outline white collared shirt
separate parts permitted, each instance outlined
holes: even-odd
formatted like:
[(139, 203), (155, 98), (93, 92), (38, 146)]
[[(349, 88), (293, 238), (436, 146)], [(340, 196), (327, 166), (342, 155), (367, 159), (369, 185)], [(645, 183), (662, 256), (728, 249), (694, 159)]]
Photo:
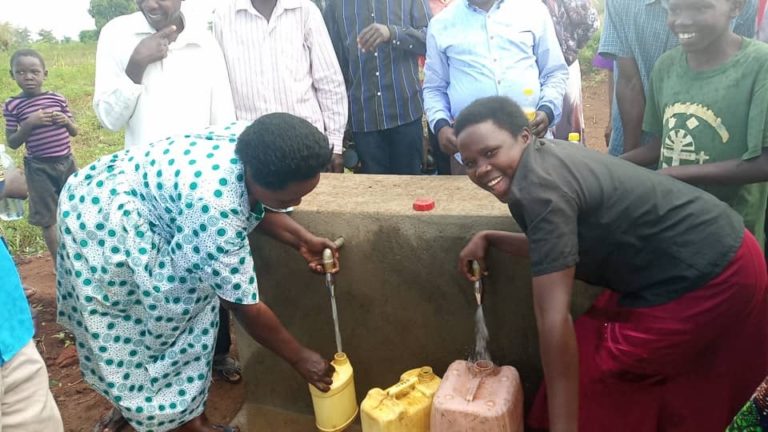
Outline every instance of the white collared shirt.
[(144, 73), (141, 84), (135, 84), (126, 74), (125, 69), (134, 50), (141, 40), (155, 33), (140, 11), (132, 14), (115, 18), (102, 29), (97, 46), (95, 87), (93, 105), (96, 114), (103, 126), (113, 131), (125, 128), (125, 144), (126, 148), (212, 125), (227, 124), (235, 119), (233, 102), (225, 63), (220, 48), (202, 20), (185, 19), (185, 27), (176, 40), (170, 44), (167, 57), (148, 66)]
[(326, 135), (335, 153), (342, 153), (342, 142), (348, 114), (345, 83), (326, 27), (319, 9), (310, 0), (278, 0), (269, 21), (256, 11), (249, 0), (227, 0), (214, 13), (214, 33), (224, 53), (229, 73), (237, 119), (252, 121), (265, 114), (276, 112), (287, 112), (307, 120)]

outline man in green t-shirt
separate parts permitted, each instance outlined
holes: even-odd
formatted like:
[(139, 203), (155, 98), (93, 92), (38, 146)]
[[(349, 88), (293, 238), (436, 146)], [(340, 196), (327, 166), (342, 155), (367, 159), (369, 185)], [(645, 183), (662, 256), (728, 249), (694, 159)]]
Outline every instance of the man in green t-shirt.
[[(736, 35), (730, 29), (730, 17), (736, 15), (743, 4), (743, 0), (670, 0), (668, 25), (681, 41), (680, 46), (662, 55), (652, 72), (642, 129), (654, 135), (653, 143), (623, 155), (625, 159), (645, 166), (658, 163), (661, 172), (702, 188), (728, 204), (742, 216), (746, 226), (763, 246), (765, 239), (763, 229), (768, 191), (768, 155), (762, 150), (768, 143), (768, 46)], [(702, 12), (695, 12), (687, 3), (702, 3)]]

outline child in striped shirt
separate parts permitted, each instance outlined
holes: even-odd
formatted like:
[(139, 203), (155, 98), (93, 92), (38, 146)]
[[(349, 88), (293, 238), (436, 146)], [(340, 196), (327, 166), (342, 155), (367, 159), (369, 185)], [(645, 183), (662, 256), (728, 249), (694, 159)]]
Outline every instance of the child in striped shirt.
[(28, 189), (30, 206), (29, 223), (41, 227), (46, 245), (55, 263), (56, 250), (58, 246), (58, 236), (56, 225), (58, 198), (62, 188), (67, 179), (76, 169), (71, 150), (70, 137), (77, 135), (77, 129), (65, 98), (59, 94), (43, 90), (42, 86), (48, 74), (43, 58), (35, 50), (23, 49), (15, 52), (10, 59), (11, 76), (22, 90), (20, 94), (9, 99), (4, 104), (3, 113), (6, 123), (6, 137), (9, 146), (14, 150), (26, 143), (26, 152), (24, 163)]

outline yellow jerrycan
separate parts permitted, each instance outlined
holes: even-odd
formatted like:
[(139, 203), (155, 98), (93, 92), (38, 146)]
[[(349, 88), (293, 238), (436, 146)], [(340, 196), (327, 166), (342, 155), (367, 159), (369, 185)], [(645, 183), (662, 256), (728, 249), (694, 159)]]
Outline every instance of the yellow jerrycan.
[(345, 353), (341, 352), (335, 354), (334, 358), (331, 362), (335, 369), (332, 379), (331, 389), (326, 393), (321, 392), (311, 385), (309, 387), (312, 399), (317, 429), (323, 432), (337, 432), (342, 431), (348, 427), (356, 417), (358, 410), (352, 366)]
[(440, 384), (440, 379), (429, 366), (405, 371), (399, 382), (386, 390), (375, 388), (369, 391), (361, 406), (361, 420), (363, 432), (430, 432), (430, 415), (433, 397)]

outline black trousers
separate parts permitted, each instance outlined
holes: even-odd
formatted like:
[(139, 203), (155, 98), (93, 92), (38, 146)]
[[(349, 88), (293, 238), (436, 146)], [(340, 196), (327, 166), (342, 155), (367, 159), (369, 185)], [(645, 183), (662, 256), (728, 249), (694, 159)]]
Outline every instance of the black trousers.
[(214, 356), (219, 356), (229, 354), (231, 344), (230, 325), (230, 312), (225, 308), (220, 306), (219, 311), (219, 325), (214, 352)]

